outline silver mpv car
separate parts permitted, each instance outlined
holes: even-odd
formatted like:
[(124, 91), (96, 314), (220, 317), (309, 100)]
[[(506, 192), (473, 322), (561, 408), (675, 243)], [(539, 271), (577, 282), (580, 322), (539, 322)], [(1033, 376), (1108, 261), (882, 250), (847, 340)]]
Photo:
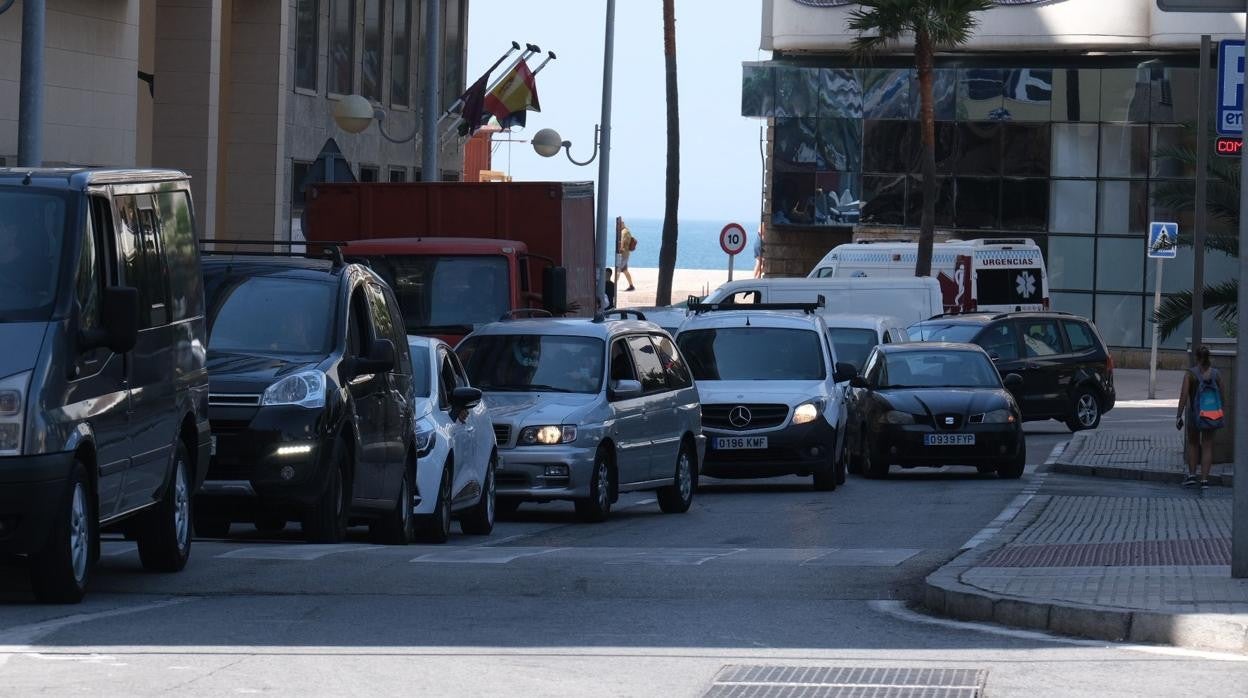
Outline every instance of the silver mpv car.
[(471, 382), (486, 394), (500, 454), (496, 472), (497, 504), (501, 511), (513, 510), (523, 501), (573, 500), (581, 520), (604, 521), (621, 492), (655, 489), (663, 512), (682, 513), (690, 507), (705, 446), (698, 395), (684, 360), (670, 335), (654, 324), (640, 320), (598, 319), (514, 319), (483, 326), (464, 339), (456, 349)]

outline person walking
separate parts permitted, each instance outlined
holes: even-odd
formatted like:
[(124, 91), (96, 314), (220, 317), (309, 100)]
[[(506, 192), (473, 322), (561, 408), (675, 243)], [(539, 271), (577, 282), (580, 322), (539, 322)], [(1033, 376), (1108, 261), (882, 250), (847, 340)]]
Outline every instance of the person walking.
[[(1208, 480), (1212, 465), (1213, 449), (1216, 433), (1225, 423), (1222, 397), (1225, 393), (1219, 371), (1211, 366), (1210, 350), (1201, 345), (1195, 350), (1196, 364), (1185, 373), (1179, 401), (1176, 428), (1182, 431), (1186, 425), (1185, 440), (1185, 449), (1189, 474), (1183, 483), (1185, 487), (1199, 486), (1203, 489), (1208, 488)], [(1199, 479), (1197, 475), (1198, 464), (1200, 468)]]
[(757, 279), (763, 277), (764, 243), (765, 224), (760, 223), (754, 247), (754, 264), (753, 277)]
[(624, 291), (635, 291), (635, 286), (628, 265), (630, 253), (637, 248), (637, 241), (621, 217), (617, 217), (617, 225), (618, 253), (620, 258), (618, 279), (622, 280), (627, 278), (628, 286)]

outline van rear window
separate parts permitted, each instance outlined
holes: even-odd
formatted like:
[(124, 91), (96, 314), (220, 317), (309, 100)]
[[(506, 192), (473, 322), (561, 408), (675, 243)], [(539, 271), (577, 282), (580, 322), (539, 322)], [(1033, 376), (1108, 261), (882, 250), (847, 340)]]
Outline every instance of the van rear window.
[(987, 269), (979, 270), (976, 274), (976, 298), (978, 306), (993, 305), (1020, 305), (1041, 303), (1044, 295), (1043, 282), (1043, 270), (1037, 267), (1031, 268)]

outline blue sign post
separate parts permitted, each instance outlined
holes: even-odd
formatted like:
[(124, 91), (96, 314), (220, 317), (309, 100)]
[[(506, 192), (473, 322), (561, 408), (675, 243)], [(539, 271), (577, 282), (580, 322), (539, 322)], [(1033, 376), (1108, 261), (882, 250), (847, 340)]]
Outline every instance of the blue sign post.
[(1217, 121), (1217, 133), (1223, 136), (1240, 136), (1243, 132), (1245, 53), (1245, 40), (1224, 40), (1219, 43)]

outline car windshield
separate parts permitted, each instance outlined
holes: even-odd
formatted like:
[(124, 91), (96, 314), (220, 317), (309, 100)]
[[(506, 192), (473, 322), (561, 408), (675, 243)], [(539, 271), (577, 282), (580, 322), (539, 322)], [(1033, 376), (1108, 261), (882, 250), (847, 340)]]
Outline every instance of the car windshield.
[(1000, 388), (1002, 384), (998, 373), (988, 358), (979, 352), (963, 350), (933, 350), (929, 351), (905, 351), (888, 354), (885, 361), (885, 384), (880, 388)]
[(959, 323), (925, 322), (910, 326), (907, 331), (911, 339), (922, 341), (965, 343), (971, 342), (975, 338), (982, 328), (978, 325)]
[(45, 321), (50, 317), (55, 303), (67, 217), (67, 202), (64, 195), (23, 190), (17, 191), (0, 188), (0, 322)]
[(464, 366), (471, 384), (485, 391), (595, 393), (601, 391), (604, 359), (604, 343), (600, 338), (523, 334), (519, 335), (487, 335), (467, 338), (455, 349)]
[(406, 331), (410, 334), (468, 333), (476, 326), (497, 321), (510, 310), (510, 300), (507, 259), (500, 255), (486, 256), (389, 255), (368, 257), (368, 263), (394, 290), (404, 318)]
[(819, 333), (810, 330), (757, 327), (733, 327), (687, 331), (678, 336), (678, 346), (685, 356), (696, 380), (823, 380), (826, 374)]
[(409, 345), (411, 359), (413, 371), (412, 375), (413, 379), (414, 393), (416, 397), (426, 398), (431, 396), (430, 355), (428, 347), (423, 345)]
[(861, 368), (870, 352), (878, 343), (878, 336), (875, 330), (855, 328), (828, 328), (829, 337), (835, 350), (838, 361), (849, 363), (857, 368)]
[(325, 355), (331, 348), (331, 324), (335, 316), (334, 285), (314, 280), (261, 276), (236, 276), (224, 279), (209, 279), (207, 283), (209, 315), (209, 347), (214, 351), (281, 355), (292, 354)]

